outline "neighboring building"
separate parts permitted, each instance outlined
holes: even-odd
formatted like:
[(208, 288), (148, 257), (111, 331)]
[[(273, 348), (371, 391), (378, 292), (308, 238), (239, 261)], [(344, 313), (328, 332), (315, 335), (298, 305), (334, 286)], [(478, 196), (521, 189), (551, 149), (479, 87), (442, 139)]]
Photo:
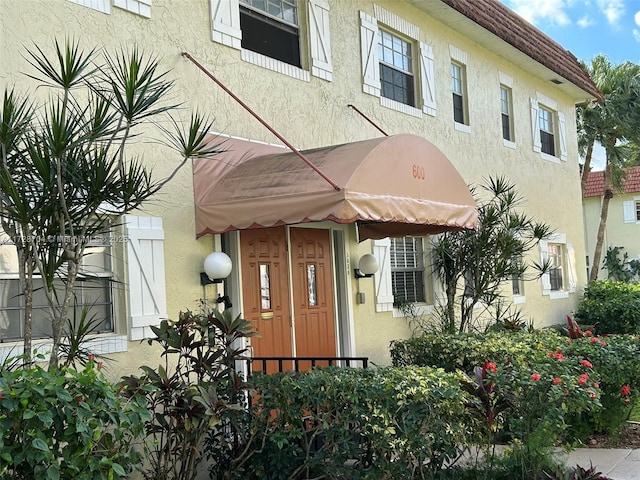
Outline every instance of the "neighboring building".
[[(626, 179), (622, 192), (615, 192), (609, 203), (607, 220), (605, 228), (602, 259), (609, 247), (623, 247), (620, 257), (625, 252), (629, 260), (640, 259), (640, 166), (626, 168)], [(604, 171), (590, 172), (583, 196), (586, 252), (587, 258), (593, 255), (595, 248), (601, 213), (601, 204), (604, 192)], [(606, 279), (608, 275), (607, 269), (601, 266), (597, 278)]]
[[(527, 213), (551, 225), (558, 232), (535, 252), (532, 259), (550, 258), (556, 266), (553, 273), (531, 283), (504, 282), (513, 299), (538, 326), (561, 322), (575, 307), (586, 276), (574, 105), (601, 95), (574, 56), (495, 0), (29, 0), (6, 0), (0, 3), (2, 23), (0, 85), (34, 92), (34, 82), (18, 74), (29, 69), (22, 48), (35, 44), (44, 48), (67, 37), (109, 50), (136, 45), (160, 59), (175, 81), (174, 99), (217, 117), (216, 126), (243, 159), (273, 153), (253, 165), (268, 168), (259, 179), (247, 162), (220, 178), (221, 161), (198, 162), (186, 168), (138, 215), (128, 217), (109, 245), (97, 246), (94, 260), (101, 264), (101, 274), (122, 283), (107, 282), (101, 300), (107, 319), (95, 344), (117, 361), (113, 375), (141, 364), (156, 363), (155, 352), (139, 342), (164, 315), (175, 319), (180, 309), (195, 309), (197, 299), (228, 292), (235, 312), (255, 320), (263, 336), (253, 344), (255, 355), (365, 355), (378, 364), (388, 363), (388, 341), (410, 335), (408, 323), (393, 307), (394, 297), (415, 301), (428, 313), (439, 293), (430, 271), (428, 231), (421, 223), (440, 222), (447, 209), (416, 208), (424, 199), (456, 206), (445, 221), (465, 226), (474, 220), (459, 185), (476, 184), (499, 174), (514, 182), (525, 199)], [(327, 200), (336, 190), (309, 170), (298, 157), (275, 145), (279, 141), (181, 53), (190, 54), (299, 149), (321, 149), (308, 154), (343, 191), (356, 190), (358, 199)], [(1, 271), (0, 342), (19, 341), (20, 300), (15, 298), (15, 273), (8, 267)], [(199, 284), (203, 260), (210, 252), (223, 249), (231, 255), (234, 269), (224, 286)], [(170, 171), (165, 149), (146, 143), (139, 150), (160, 176)], [(359, 257), (369, 252), (379, 258), (380, 270), (371, 278), (354, 278)], [(353, 179), (341, 183), (339, 156), (356, 161)], [(392, 137), (386, 138), (350, 106), (363, 112)], [(274, 201), (264, 183), (289, 192)], [(335, 201), (355, 210), (335, 213)], [(415, 236), (382, 239), (390, 232)], [(371, 223), (376, 217), (393, 223)]]

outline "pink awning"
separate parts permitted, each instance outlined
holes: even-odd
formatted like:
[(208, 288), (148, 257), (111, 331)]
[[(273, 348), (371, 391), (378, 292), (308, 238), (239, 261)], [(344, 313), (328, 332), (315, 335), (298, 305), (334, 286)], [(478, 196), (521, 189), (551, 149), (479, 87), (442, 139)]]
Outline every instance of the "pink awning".
[(329, 220), (343, 224), (357, 222), (360, 239), (432, 234), (450, 230), (475, 228), (477, 221), (477, 209), (466, 183), (442, 152), (426, 139), (415, 135), (403, 134), (302, 151), (304, 155), (339, 187), (338, 191), (290, 150), (274, 146), (230, 138), (223, 141), (220, 147), (226, 151), (211, 159), (199, 159), (194, 162), (194, 186), (196, 210), (196, 236), (230, 231)]

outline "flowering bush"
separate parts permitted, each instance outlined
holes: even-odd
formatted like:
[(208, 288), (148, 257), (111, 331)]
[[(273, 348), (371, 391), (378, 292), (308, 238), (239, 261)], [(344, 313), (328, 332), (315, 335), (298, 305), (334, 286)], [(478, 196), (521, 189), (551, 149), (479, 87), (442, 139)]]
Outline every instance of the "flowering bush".
[(91, 359), (81, 372), (65, 368), (48, 371), (36, 366), (14, 370), (0, 370), (0, 478), (25, 479), (77, 479), (118, 478), (127, 476), (141, 460), (133, 446), (144, 438), (144, 422), (150, 418), (146, 405), (136, 399), (126, 400), (119, 395), (116, 388), (106, 380)]

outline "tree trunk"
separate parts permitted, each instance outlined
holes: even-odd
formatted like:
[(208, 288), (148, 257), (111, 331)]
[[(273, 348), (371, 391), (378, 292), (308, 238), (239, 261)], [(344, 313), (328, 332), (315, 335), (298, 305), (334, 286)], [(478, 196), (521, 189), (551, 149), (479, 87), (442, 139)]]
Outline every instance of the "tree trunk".
[(591, 141), (588, 146), (585, 156), (585, 164), (584, 162), (581, 178), (581, 190), (582, 194), (584, 194), (588, 177), (590, 172), (591, 166), (590, 168), (591, 163), (594, 145), (594, 141)]
[(608, 213), (608, 209), (610, 200), (613, 196), (612, 183), (611, 177), (612, 173), (612, 167), (607, 160), (607, 166), (604, 173), (604, 191), (602, 200), (600, 220), (596, 240), (595, 249), (591, 263), (591, 267), (589, 279), (590, 282), (597, 280), (601, 261), (604, 238)]

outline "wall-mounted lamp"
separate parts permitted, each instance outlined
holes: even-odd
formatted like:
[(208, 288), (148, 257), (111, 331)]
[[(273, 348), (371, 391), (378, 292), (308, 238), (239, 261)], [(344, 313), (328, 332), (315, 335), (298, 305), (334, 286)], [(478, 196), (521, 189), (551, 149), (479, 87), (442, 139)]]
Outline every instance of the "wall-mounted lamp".
[(358, 268), (354, 269), (355, 277), (358, 278), (368, 278), (373, 276), (378, 270), (379, 266), (377, 258), (372, 254), (364, 254), (360, 259), (358, 263)]
[(209, 254), (204, 261), (204, 272), (200, 272), (200, 281), (201, 285), (206, 285), (214, 283), (222, 283), (223, 279), (228, 277), (232, 269), (232, 263), (230, 258), (225, 252), (214, 252)]

